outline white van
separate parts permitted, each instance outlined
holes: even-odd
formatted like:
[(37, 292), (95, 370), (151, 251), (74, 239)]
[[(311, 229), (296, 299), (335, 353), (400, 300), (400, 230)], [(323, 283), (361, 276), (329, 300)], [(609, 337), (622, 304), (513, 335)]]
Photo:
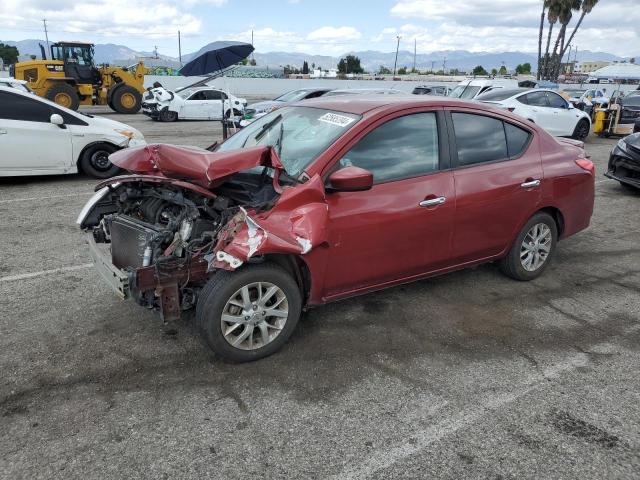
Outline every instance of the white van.
[(464, 99), (473, 99), (482, 94), (495, 89), (502, 88), (519, 88), (518, 81), (514, 79), (468, 79), (458, 84), (449, 95), (450, 97)]

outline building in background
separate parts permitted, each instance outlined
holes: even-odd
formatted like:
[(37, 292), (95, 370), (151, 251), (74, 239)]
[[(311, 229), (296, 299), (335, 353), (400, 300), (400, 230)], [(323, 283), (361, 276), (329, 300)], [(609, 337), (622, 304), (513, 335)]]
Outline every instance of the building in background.
[(595, 71), (611, 64), (611, 62), (605, 61), (593, 61), (585, 60), (587, 61), (582, 61), (577, 64), (574, 69), (574, 73), (580, 73), (587, 74)]

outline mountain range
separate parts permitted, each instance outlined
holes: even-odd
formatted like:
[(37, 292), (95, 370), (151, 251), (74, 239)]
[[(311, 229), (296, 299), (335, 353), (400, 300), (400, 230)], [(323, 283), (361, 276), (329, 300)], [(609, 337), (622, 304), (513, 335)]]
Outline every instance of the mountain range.
[[(427, 52), (415, 55), (416, 68), (423, 70), (439, 70), (443, 68), (467, 71), (480, 64), (486, 69), (498, 68), (503, 64), (511, 70), (518, 64), (529, 62), (535, 69), (536, 53), (513, 51), (495, 53), (491, 52), (472, 52), (463, 50)], [(128, 65), (141, 58), (150, 66), (157, 65), (178, 67), (179, 63), (176, 57), (135, 50), (123, 45), (111, 44), (95, 44), (95, 61), (99, 64), (105, 63), (117, 65)], [(304, 61), (325, 69), (335, 68), (341, 56), (314, 55), (295, 52), (255, 52), (254, 57), (258, 65), (276, 68), (287, 65), (301, 68)], [(381, 65), (393, 69), (396, 52), (368, 51), (345, 52), (342, 56), (351, 54), (360, 58), (362, 67), (369, 71), (377, 71)], [(0, 41), (0, 42), (18, 47), (21, 59), (27, 59), (31, 55), (40, 56), (39, 43), (45, 45), (45, 41), (31, 39), (19, 41)], [(586, 50), (577, 52), (577, 60), (606, 61), (621, 61), (629, 59), (605, 52), (594, 52)], [(398, 53), (397, 68), (404, 67), (412, 68), (414, 64), (414, 55), (412, 51), (400, 50)], [(181, 56), (184, 64), (198, 53), (195, 52)]]

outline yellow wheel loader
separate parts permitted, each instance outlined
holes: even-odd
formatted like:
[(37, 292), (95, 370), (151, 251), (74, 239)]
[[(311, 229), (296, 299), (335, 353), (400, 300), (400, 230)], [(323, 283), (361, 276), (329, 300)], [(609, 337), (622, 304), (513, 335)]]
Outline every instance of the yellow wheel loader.
[(142, 102), (144, 75), (145, 70), (143, 62), (139, 62), (135, 68), (112, 67), (105, 65), (96, 68), (94, 61), (94, 44), (74, 42), (59, 42), (51, 45), (50, 60), (46, 59), (44, 48), (41, 44), (42, 60), (34, 60), (16, 63), (12, 68), (12, 74), (15, 78), (27, 81), (30, 88), (38, 95), (73, 110), (77, 110), (80, 105), (108, 105), (115, 111), (121, 113), (135, 113), (139, 111)]

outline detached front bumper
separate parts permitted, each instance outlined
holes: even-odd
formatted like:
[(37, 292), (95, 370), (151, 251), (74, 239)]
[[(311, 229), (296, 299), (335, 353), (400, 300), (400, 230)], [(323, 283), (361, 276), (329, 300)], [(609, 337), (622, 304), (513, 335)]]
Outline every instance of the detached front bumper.
[(156, 103), (144, 103), (143, 101), (142, 106), (142, 113), (152, 118), (153, 119), (157, 119), (159, 116), (158, 104)]

